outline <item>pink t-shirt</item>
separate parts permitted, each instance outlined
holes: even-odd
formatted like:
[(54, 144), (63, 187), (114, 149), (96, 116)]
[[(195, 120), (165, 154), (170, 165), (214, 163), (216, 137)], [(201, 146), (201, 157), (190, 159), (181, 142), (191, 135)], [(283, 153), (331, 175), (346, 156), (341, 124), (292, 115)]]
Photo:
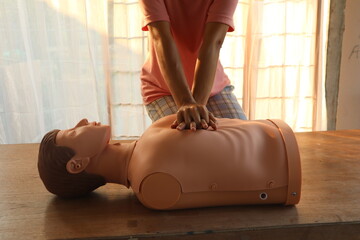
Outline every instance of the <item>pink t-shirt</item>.
[[(173, 37), (178, 49), (187, 81), (190, 88), (192, 87), (196, 61), (201, 45), (206, 22), (219, 22), (229, 25), (229, 32), (234, 31), (233, 16), (238, 0), (140, 0), (140, 5), (144, 14), (144, 26), (141, 30), (148, 31), (147, 25), (153, 22), (160, 21), (166, 21), (170, 22)], [(159, 98), (167, 95), (171, 95), (170, 91), (160, 71), (159, 65), (157, 61), (155, 50), (153, 43), (150, 38), (149, 47), (149, 54), (143, 66), (141, 76), (141, 87), (144, 104), (148, 104)], [(226, 86), (230, 84), (230, 81), (219, 61), (217, 67), (213, 87), (211, 91), (211, 96), (218, 93)]]

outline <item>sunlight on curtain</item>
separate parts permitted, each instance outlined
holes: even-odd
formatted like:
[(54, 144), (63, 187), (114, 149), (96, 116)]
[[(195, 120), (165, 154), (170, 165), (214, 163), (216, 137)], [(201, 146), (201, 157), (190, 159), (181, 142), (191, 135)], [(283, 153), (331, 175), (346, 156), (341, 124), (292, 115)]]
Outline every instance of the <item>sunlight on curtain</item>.
[(243, 100), (244, 66), (245, 54), (247, 46), (246, 45), (246, 40), (247, 20), (249, 12), (249, 4), (247, 0), (239, 0), (238, 5), (234, 14), (235, 31), (227, 34), (220, 52), (220, 60), (224, 68), (226, 73), (231, 81), (231, 84), (235, 86), (234, 92), (240, 104), (243, 105)]
[(103, 56), (103, 41), (107, 28), (107, 2), (100, 0), (93, 1), (51, 0), (44, 1), (34, 0), (6, 0), (0, 2), (0, 112), (0, 143), (15, 143), (38, 142), (47, 131), (57, 128), (70, 128), (79, 120), (86, 117), (92, 120), (107, 122), (106, 103), (106, 93), (104, 77)]
[(140, 75), (141, 69), (146, 57), (148, 49), (148, 41), (146, 33), (141, 30), (142, 24), (142, 14), (137, 0), (114, 0), (112, 9), (110, 9), (110, 13), (113, 17), (110, 21), (109, 35), (111, 63), (111, 111), (113, 139), (131, 139), (138, 138), (151, 123), (149, 118), (143, 105), (140, 89)]
[[(258, 1), (242, 0), (239, 7), (248, 10), (243, 13), (243, 17), (247, 16), (243, 26), (247, 30), (242, 30), (245, 36), (244, 51), (236, 54), (244, 54), (244, 78), (242, 83), (244, 88), (243, 107), (250, 119), (258, 119), (277, 118), (285, 121), (296, 131), (306, 131), (315, 130), (316, 123), (323, 122), (322, 115), (318, 115), (316, 106), (319, 95), (315, 86), (320, 87), (322, 79), (318, 77), (318, 65), (316, 55), (317, 37), (318, 11), (317, 7), (318, 1), (308, 0), (271, 0)], [(324, 130), (324, 125), (316, 125)]]
[(315, 130), (315, 122), (322, 121), (317, 114), (316, 101), (319, 96), (316, 87), (320, 86), (321, 79), (317, 75), (319, 66), (316, 58), (318, 41), (317, 26), (319, 20), (318, 11), (318, 1), (307, 0), (268, 1), (249, 1), (249, 12), (247, 24), (247, 35), (245, 59), (244, 92), (244, 107), (250, 119), (256, 119), (277, 118), (285, 121), (296, 131), (308, 131)]

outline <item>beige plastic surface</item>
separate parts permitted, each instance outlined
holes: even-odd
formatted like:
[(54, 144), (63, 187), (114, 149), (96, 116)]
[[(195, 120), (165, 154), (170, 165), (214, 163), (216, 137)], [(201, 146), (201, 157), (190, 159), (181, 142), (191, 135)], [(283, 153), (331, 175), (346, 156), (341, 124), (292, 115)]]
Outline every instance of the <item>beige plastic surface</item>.
[[(137, 143), (129, 165), (128, 178), (132, 188), (142, 202), (149, 207), (157, 209), (169, 209), (238, 204), (256, 204), (279, 203), (290, 205), (298, 203), (300, 199), (301, 183), (301, 168), (298, 147), (293, 132), (282, 120), (268, 120), (248, 121), (229, 119), (219, 119), (218, 131), (200, 130), (196, 132), (174, 130), (169, 127), (176, 116), (172, 115), (161, 119), (148, 128)], [(164, 181), (157, 180), (156, 184), (148, 179), (153, 173), (161, 173), (169, 175), (180, 185), (181, 193), (179, 199), (176, 203), (157, 204), (153, 195), (160, 194), (166, 199), (166, 192), (154, 189), (169, 189), (170, 184)], [(143, 186), (153, 191), (142, 192)], [(260, 197), (261, 192), (266, 194), (265, 200)], [(171, 197), (174, 192), (168, 192)], [(149, 186), (154, 183), (154, 187)]]
[(159, 209), (168, 209), (174, 206), (178, 201), (180, 197), (181, 193), (181, 187), (179, 183), (175, 178), (168, 174), (162, 173), (154, 173), (149, 176), (145, 178), (142, 182), (140, 189), (141, 194), (138, 197), (142, 203), (146, 206), (150, 208)]

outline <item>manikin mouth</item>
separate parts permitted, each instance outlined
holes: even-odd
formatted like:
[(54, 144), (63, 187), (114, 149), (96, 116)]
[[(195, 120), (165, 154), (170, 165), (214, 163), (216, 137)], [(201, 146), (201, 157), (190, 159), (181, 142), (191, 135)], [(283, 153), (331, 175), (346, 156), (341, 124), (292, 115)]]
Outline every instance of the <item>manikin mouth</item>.
[(90, 125), (97, 126), (101, 126), (101, 122), (97, 122), (93, 121), (95, 122), (91, 122)]

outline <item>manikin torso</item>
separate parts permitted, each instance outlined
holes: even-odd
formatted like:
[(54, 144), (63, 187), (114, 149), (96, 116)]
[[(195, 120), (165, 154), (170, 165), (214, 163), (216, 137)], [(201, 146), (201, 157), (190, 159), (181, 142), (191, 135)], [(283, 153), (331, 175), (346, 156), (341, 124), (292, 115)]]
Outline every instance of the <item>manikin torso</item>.
[[(259, 204), (278, 203), (295, 204), (299, 201), (301, 176), (299, 155), (296, 141), (290, 128), (279, 120), (277, 122), (268, 120), (248, 121), (229, 119), (218, 119), (218, 130), (178, 131), (169, 127), (175, 119), (175, 115), (170, 115), (157, 121), (148, 128), (137, 142), (127, 164), (128, 172), (128, 182), (139, 199), (145, 206), (156, 209), (172, 209), (237, 204)], [(290, 167), (295, 169), (289, 171)]]

